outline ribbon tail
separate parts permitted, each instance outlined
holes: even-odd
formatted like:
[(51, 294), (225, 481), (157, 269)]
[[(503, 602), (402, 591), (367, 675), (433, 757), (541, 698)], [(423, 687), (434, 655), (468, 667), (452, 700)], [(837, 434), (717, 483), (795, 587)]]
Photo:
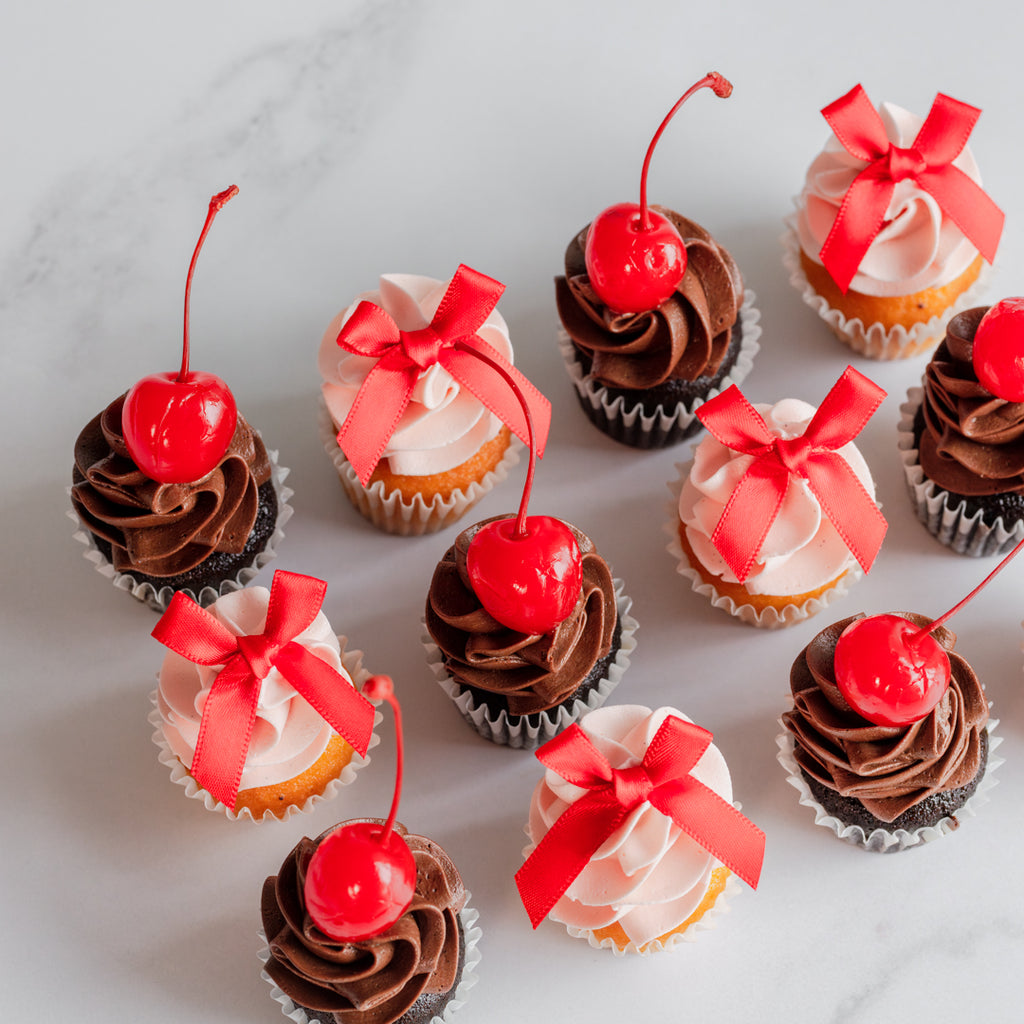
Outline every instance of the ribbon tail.
[(961, 170), (951, 164), (941, 169), (921, 172), (916, 177), (919, 185), (933, 196), (943, 210), (990, 264), (994, 261), (1005, 221), (1004, 213), (980, 186)]
[(209, 612), (180, 591), (175, 593), (171, 603), (150, 634), (162, 644), (189, 661), (206, 666), (224, 664), (237, 650), (237, 637)]
[(819, 253), (819, 258), (842, 293), (846, 293), (868, 249), (882, 228), (895, 185), (883, 168), (872, 164), (857, 176), (847, 191), (831, 229)]

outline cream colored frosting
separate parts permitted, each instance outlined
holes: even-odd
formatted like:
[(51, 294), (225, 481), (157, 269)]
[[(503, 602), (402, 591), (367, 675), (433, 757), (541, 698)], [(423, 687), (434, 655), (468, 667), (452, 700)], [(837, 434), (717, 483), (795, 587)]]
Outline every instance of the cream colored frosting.
[[(781, 508), (763, 543), (753, 570), (744, 585), (751, 594), (789, 596), (807, 593), (831, 582), (856, 562), (805, 481), (792, 475)], [(681, 490), (678, 509), (691, 549), (704, 567), (727, 582), (736, 583), (736, 577), (710, 540), (727, 502), (754, 458), (729, 449), (711, 435), (706, 435), (695, 450), (692, 469)], [(786, 439), (803, 434), (817, 409), (798, 399), (785, 399), (773, 405), (754, 405), (773, 434)], [(837, 450), (873, 498), (875, 491), (869, 468), (852, 441)]]
[[(333, 730), (273, 666), (260, 684), (257, 713), (239, 790), (280, 784), (306, 771), (323, 755)], [(167, 653), (159, 676), (158, 706), (163, 722), (163, 734), (171, 750), (187, 768), (191, 768), (202, 712), (212, 684), (223, 666), (208, 667), (194, 664), (174, 652)], [(251, 587), (225, 595), (206, 609), (235, 635), (255, 635), (264, 632), (270, 591), (262, 587)], [(293, 639), (334, 669), (351, 684), (351, 678), (342, 666), (339, 642), (322, 610), (310, 626)]]
[[(873, 296), (900, 296), (947, 284), (965, 272), (979, 252), (940, 207), (936, 200), (908, 178), (896, 184), (881, 231), (868, 249), (850, 286), (854, 291)], [(848, 153), (833, 134), (810, 166), (798, 204), (797, 229), (801, 249), (811, 259), (821, 264), (819, 253), (833, 225), (847, 190), (867, 164)], [(878, 108), (890, 143), (905, 149), (911, 146), (924, 120), (894, 104), (884, 103)], [(952, 163), (980, 186), (980, 172), (967, 146)]]
[[(444, 472), (466, 461), (501, 430), (501, 421), (438, 364), (420, 373), (410, 402), (383, 453), (392, 474), (420, 476)], [(337, 335), (362, 299), (382, 307), (396, 322), (400, 330), (413, 331), (428, 326), (449, 284), (423, 275), (381, 275), (379, 290), (365, 293), (332, 320), (322, 339), (317, 362), (323, 380), (322, 392), (335, 427), (341, 427), (361, 386), (376, 361), (344, 351), (337, 343)], [(511, 363), (512, 350), (506, 321), (495, 309), (476, 333)]]
[[(617, 922), (632, 942), (640, 946), (678, 927), (697, 909), (709, 886), (712, 871), (720, 862), (650, 803), (639, 804), (593, 856), (548, 915), (554, 920), (589, 932)], [(607, 706), (591, 712), (578, 724), (614, 769), (638, 765), (665, 717), (672, 715), (689, 722), (689, 718), (671, 707), (652, 710), (641, 706)], [(549, 768), (533, 792), (528, 827), (531, 840), (536, 845), (566, 809), (586, 793)], [(731, 804), (732, 800), (731, 777), (721, 752), (711, 744), (689, 773)]]

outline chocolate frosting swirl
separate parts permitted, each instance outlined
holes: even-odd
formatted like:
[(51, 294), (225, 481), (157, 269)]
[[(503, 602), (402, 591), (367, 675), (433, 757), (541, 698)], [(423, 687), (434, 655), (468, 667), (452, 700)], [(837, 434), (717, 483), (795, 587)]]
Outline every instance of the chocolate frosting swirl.
[(686, 245), (687, 269), (675, 292), (655, 310), (637, 314), (616, 314), (599, 300), (588, 278), (584, 254), (588, 225), (570, 243), (565, 254), (565, 277), (556, 277), (556, 299), (561, 322), (575, 345), (592, 358), (591, 375), (608, 386), (646, 390), (674, 377), (689, 381), (716, 373), (728, 350), (744, 294), (741, 277), (733, 259), (700, 225), (670, 210), (654, 206), (676, 226)]
[(262, 441), (240, 414), (226, 454), (216, 468), (198, 482), (182, 484), (162, 484), (146, 476), (131, 459), (120, 425), (124, 394), (86, 425), (76, 441), (71, 501), (83, 523), (94, 534), (112, 545), (112, 564), (117, 571), (138, 571), (156, 577), (168, 577), (189, 571), (214, 552), (241, 553), (258, 514), (258, 488), (271, 478), (271, 465)]
[[(933, 794), (960, 788), (973, 779), (981, 769), (982, 747), (981, 734), (988, 720), (988, 704), (976, 675), (964, 659), (953, 650), (956, 635), (942, 626), (932, 634), (948, 654), (952, 677), (946, 694), (926, 717), (907, 727), (889, 727), (872, 724), (850, 708), (839, 691), (834, 674), (834, 648), (844, 628), (863, 614), (839, 621), (819, 633), (795, 660), (790, 677), (794, 709), (783, 715), (783, 723), (794, 738), (794, 757), (803, 771), (824, 786), (859, 801), (875, 818), (888, 823)], [(894, 612), (921, 627), (932, 620), (912, 613)]]
[(272, 979), (297, 1005), (331, 1015), (335, 1024), (390, 1024), (400, 1018), (423, 995), (449, 992), (456, 986), (464, 959), (457, 915), (467, 900), (460, 874), (446, 853), (429, 839), (409, 833), (396, 823), (395, 830), (404, 837), (414, 856), (418, 876), (412, 903), (398, 921), (380, 935), (357, 942), (342, 942), (329, 938), (311, 921), (304, 904), (305, 873), (318, 844), (335, 829), (329, 829), (315, 840), (303, 838), (285, 860), (278, 875), (265, 879), (261, 902), (262, 923), (272, 954), (265, 967)]
[(610, 568), (588, 537), (569, 524), (582, 554), (582, 591), (570, 615), (551, 632), (540, 635), (523, 634), (496, 621), (481, 605), (470, 584), (465, 557), (474, 535), (488, 520), (463, 531), (435, 569), (426, 605), (426, 628), (444, 656), (447, 669), (456, 683), (502, 695), (507, 700), (509, 714), (523, 715), (546, 710), (567, 700), (586, 678), (597, 661), (610, 652), (618, 615)]
[(924, 474), (940, 487), (960, 495), (977, 496), (1024, 492), (1024, 403), (1014, 403), (995, 397), (978, 381), (972, 362), (974, 334), (987, 307), (979, 307), (957, 314), (948, 324), (945, 338), (928, 364), (924, 378), (923, 425), (919, 443), (919, 461)]

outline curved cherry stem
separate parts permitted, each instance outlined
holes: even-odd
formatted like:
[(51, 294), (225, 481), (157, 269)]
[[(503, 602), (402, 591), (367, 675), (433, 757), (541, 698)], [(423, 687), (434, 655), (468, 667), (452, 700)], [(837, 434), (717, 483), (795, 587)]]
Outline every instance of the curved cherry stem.
[(1024, 541), (1022, 539), (984, 579), (980, 584), (949, 610), (926, 626), (916, 631), (907, 638), (909, 643), (916, 643), (941, 626), (959, 611), (989, 584), (1024, 547)]
[(732, 92), (732, 84), (718, 72), (710, 72), (688, 89), (667, 114), (656, 131), (648, 147), (642, 167), (640, 191), (640, 231), (648, 231), (651, 227), (647, 199), (647, 177), (652, 154), (663, 132), (678, 110), (688, 98), (701, 88), (710, 87), (718, 97), (727, 98)]
[(529, 458), (524, 488), (516, 520), (515, 536), (520, 539), (524, 539), (529, 535), (525, 527), (529, 500), (531, 495), (536, 463), (534, 425), (528, 403), (522, 391), (514, 379), (505, 368), (480, 351), (457, 341), (454, 347), (462, 351), (470, 353), (484, 362), (499, 374), (509, 385), (521, 405), (527, 424)]
[(231, 198), (238, 193), (238, 186), (232, 185), (227, 189), (215, 195), (211, 198), (206, 219), (194, 250), (187, 274), (184, 304), (184, 320), (183, 353), (181, 368), (177, 378), (178, 383), (183, 383), (188, 374), (189, 366), (190, 295), (193, 276), (198, 257), (210, 227), (216, 215)]
[(386, 701), (391, 707), (395, 718), (396, 748), (396, 779), (391, 807), (381, 837), (382, 844), (386, 844), (390, 837), (396, 820), (400, 800), (404, 766), (404, 743), (401, 710), (399, 703), (394, 694), (393, 681), (388, 675), (376, 675), (370, 677), (363, 686), (362, 693), (370, 699)]

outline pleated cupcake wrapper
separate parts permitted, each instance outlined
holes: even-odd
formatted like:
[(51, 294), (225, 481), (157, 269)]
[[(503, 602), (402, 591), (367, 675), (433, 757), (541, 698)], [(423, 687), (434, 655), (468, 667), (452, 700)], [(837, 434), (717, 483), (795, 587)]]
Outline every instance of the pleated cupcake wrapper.
[[(287, 820), (294, 814), (311, 812), (317, 805), (336, 796), (341, 787), (351, 784), (355, 779), (357, 772), (369, 763), (370, 759), (353, 750), (351, 759), (336, 779), (329, 782), (322, 794), (311, 795), (302, 805), (288, 805), (280, 819), (267, 809), (258, 820), (246, 806), (238, 812), (224, 804), (199, 785), (172, 750), (164, 736), (162, 716), (157, 705), (157, 690), (149, 694), (153, 708), (147, 718), (154, 730), (151, 738), (159, 749), (158, 761), (169, 768), (171, 782), (183, 787), (188, 798), (202, 801), (207, 810), (224, 814), (227, 819), (233, 821), (240, 819), (257, 822)], [(338, 639), (342, 649), (342, 665), (352, 679), (357, 691), (372, 674), (362, 666), (363, 651), (357, 650), (346, 650), (347, 638), (339, 634)], [(379, 744), (380, 736), (374, 730), (369, 741), (368, 750)], [(383, 721), (383, 715), (377, 710), (374, 717), (374, 729)]]
[(979, 303), (980, 296), (988, 289), (991, 272), (989, 264), (985, 261), (974, 283), (940, 314), (907, 328), (898, 324), (887, 330), (880, 322), (865, 326), (859, 318), (848, 318), (840, 311), (832, 307), (809, 283), (800, 261), (800, 246), (796, 228), (797, 219), (795, 214), (784, 219), (788, 229), (780, 236), (783, 252), (783, 262), (790, 275), (790, 282), (804, 300), (826, 323), (836, 337), (860, 354), (873, 359), (887, 361), (913, 357), (929, 350), (943, 338), (946, 324), (952, 316)]
[(627, 408), (627, 401), (622, 395), (612, 398), (607, 387), (585, 374), (577, 356), (577, 351), (565, 330), (559, 328), (558, 343), (568, 373), (584, 411), (600, 429), (614, 439), (634, 447), (646, 449), (669, 447), (684, 440), (703, 428), (695, 414), (700, 406), (733, 384), (739, 384), (751, 370), (754, 357), (760, 349), (758, 340), (761, 335), (760, 314), (753, 304), (756, 299), (755, 292), (747, 289), (739, 314), (742, 330), (740, 347), (733, 367), (717, 386), (710, 388), (704, 397), (695, 399), (689, 406), (681, 402), (670, 410), (660, 406), (651, 414), (646, 413), (639, 401)]
[(831, 830), (839, 839), (871, 852), (894, 853), (933, 841), (956, 830), (964, 817), (974, 817), (979, 808), (989, 801), (989, 792), (997, 783), (994, 772), (1005, 760), (994, 753), (1003, 740), (993, 734), (1000, 721), (991, 718), (985, 726), (989, 736), (989, 750), (985, 773), (973, 795), (951, 816), (944, 817), (932, 826), (924, 826), (914, 830), (876, 828), (868, 834), (860, 825), (846, 824), (828, 812), (814, 797), (796, 761), (794, 754), (794, 739), (779, 720), (784, 732), (775, 738), (778, 748), (777, 759), (787, 773), (787, 781), (799, 792), (799, 803), (814, 810), (815, 824)]
[[(453, 996), (442, 1013), (431, 1018), (430, 1024), (447, 1024), (465, 1004), (469, 993), (478, 980), (477, 970), (481, 959), (479, 944), (482, 932), (478, 925), (479, 913), (467, 904), (459, 913), (465, 941), (465, 959), (462, 973)], [(261, 971), (261, 978), (270, 985), (272, 998), (280, 1004), (283, 1015), (298, 1024), (328, 1024), (333, 1021), (330, 1015), (310, 1017), (302, 1008), (297, 1006), (277, 985), (264, 967)], [(261, 928), (258, 934), (263, 945), (258, 954), (261, 963), (266, 964), (272, 956), (264, 933)], [(472, 896), (467, 891), (467, 900)]]
[[(177, 588), (202, 606), (207, 607), (220, 597), (245, 587), (265, 565), (276, 557), (278, 545), (284, 536), (284, 527), (292, 515), (293, 509), (288, 503), (294, 492), (283, 483), (291, 471), (278, 465), (278, 451), (268, 449), (267, 453), (271, 466), (271, 478), (277, 498), (277, 516), (274, 530), (264, 549), (256, 554), (252, 563), (240, 569), (233, 577), (223, 580), (217, 588), (210, 586), (202, 587), (198, 593), (189, 588)], [(112, 582), (115, 588), (125, 591), (154, 610), (161, 613), (166, 610), (177, 590), (169, 586), (157, 587), (147, 581), (141, 583), (128, 574), (117, 571), (97, 546), (92, 533), (85, 526), (73, 508), (66, 513), (77, 526), (74, 539), (84, 545), (84, 557), (102, 575)], [(66, 490), (70, 498), (71, 488)]]
[(711, 584), (704, 580), (697, 569), (693, 567), (680, 542), (679, 535), (680, 524), (678, 502), (682, 487), (693, 465), (692, 461), (675, 464), (680, 476), (667, 484), (674, 501), (667, 508), (669, 516), (663, 527), (670, 540), (666, 549), (675, 561), (677, 572), (689, 580), (693, 591), (707, 598), (711, 604), (743, 622), (758, 628), (771, 629), (787, 628), (808, 619), (844, 596), (863, 575), (862, 569), (855, 561), (841, 577), (819, 595), (798, 604), (788, 604), (779, 610), (770, 606), (760, 610), (749, 604), (738, 604), (731, 596), (722, 594)]
[(965, 500), (954, 504), (950, 494), (925, 476), (920, 464), (913, 428), (915, 416), (923, 401), (923, 388), (916, 387), (908, 390), (907, 401), (900, 406), (901, 417), (898, 427), (898, 442), (909, 494), (918, 518), (932, 536), (957, 553), (976, 557), (1007, 553), (1024, 538), (1024, 520), (1018, 521), (1009, 530), (1005, 528), (1002, 517), (998, 517), (991, 525), (984, 523), (982, 509), (967, 515)]
[(510, 470), (518, 464), (524, 445), (514, 434), (500, 461), (478, 481), (471, 482), (465, 490), (457, 489), (447, 498), (437, 495), (428, 503), (418, 493), (410, 503), (396, 490), (386, 495), (384, 483), (380, 480), (365, 488), (337, 443), (335, 427), (322, 396), (318, 413), (318, 429), (324, 449), (331, 458), (347, 496), (356, 509), (375, 526), (388, 533), (404, 536), (419, 536), (436, 532), (456, 522), (497, 484), (506, 479)]
[[(533, 715), (512, 715), (503, 709), (496, 715), (484, 704), (477, 704), (473, 694), (453, 680), (446, 669), (442, 653), (425, 629), (422, 638), (429, 665), (439, 685), (456, 706), (464, 718), (483, 738), (500, 745), (527, 750), (534, 750), (590, 711), (600, 707), (619, 683), (630, 664), (630, 657), (636, 646), (635, 634), (638, 622), (628, 613), (633, 601), (623, 593), (624, 584), (620, 579), (613, 579), (620, 627), (620, 642), (615, 657), (608, 667), (607, 675), (594, 686), (586, 696)], [(537, 718), (535, 725), (529, 718)]]

